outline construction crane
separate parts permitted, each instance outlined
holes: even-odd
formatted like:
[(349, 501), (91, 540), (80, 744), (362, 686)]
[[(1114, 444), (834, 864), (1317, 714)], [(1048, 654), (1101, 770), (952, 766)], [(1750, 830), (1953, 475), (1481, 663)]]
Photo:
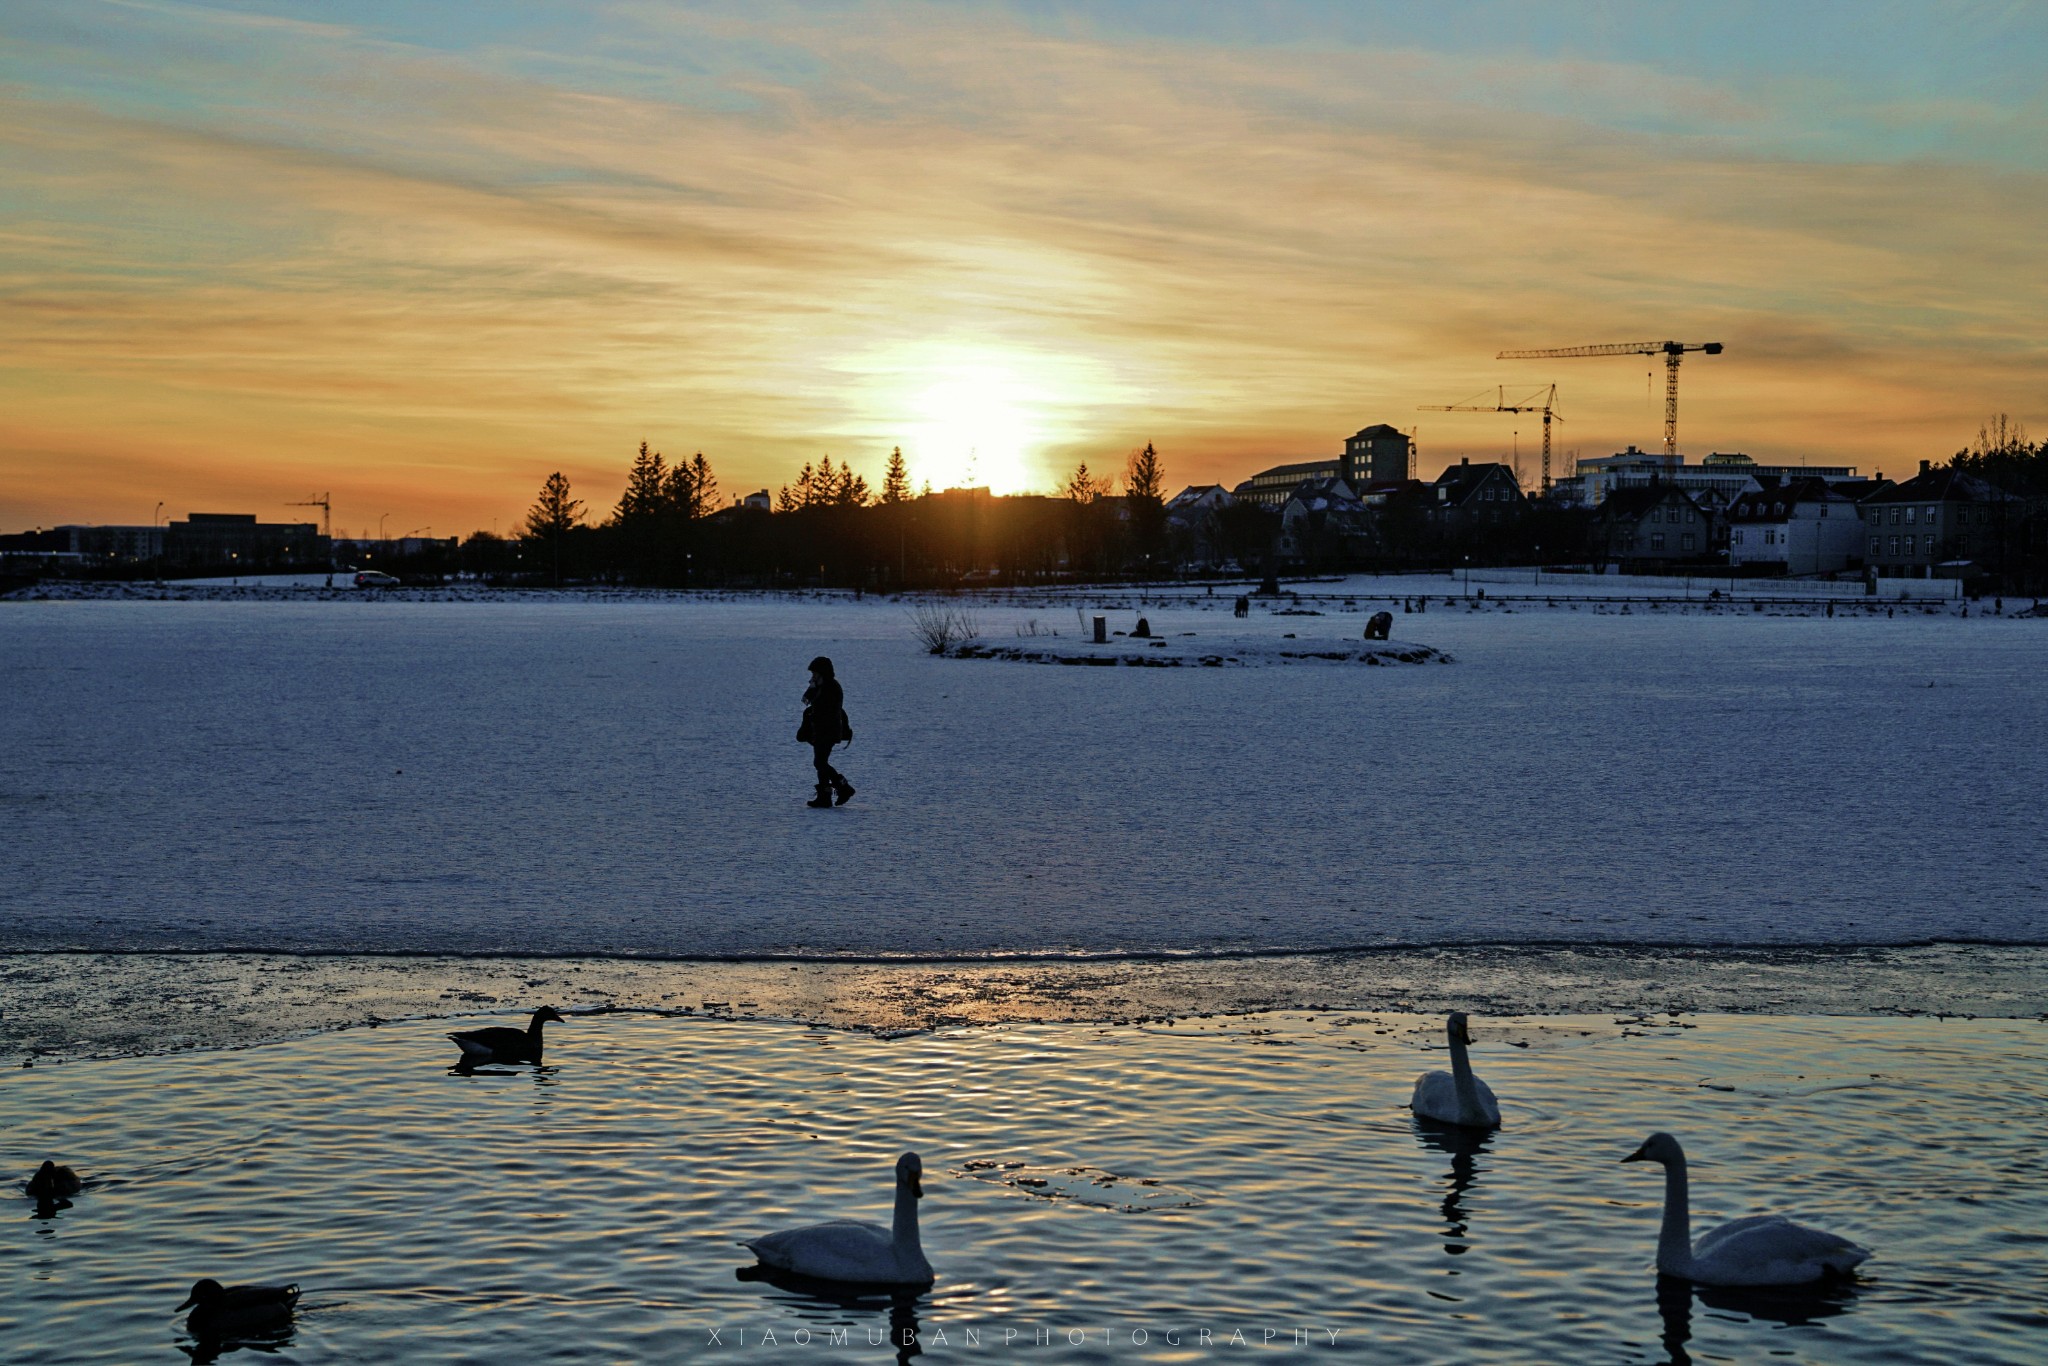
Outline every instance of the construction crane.
[(319, 497), (283, 504), (287, 506), (318, 506), (323, 510), (322, 536), (329, 541), (330, 564), (327, 576), (327, 586), (331, 589), (333, 580), (332, 565), (331, 511), (331, 492), (324, 492)]
[(331, 539), (331, 495), (323, 492), (320, 496), (283, 504), (287, 506), (319, 506), (323, 511), (322, 536)]
[(1469, 411), (1518, 413), (1540, 411), (1543, 421), (1542, 466), (1542, 492), (1547, 497), (1551, 488), (1551, 425), (1554, 420), (1561, 423), (1563, 419), (1554, 415), (1556, 385), (1552, 384), (1539, 389), (1516, 404), (1506, 404), (1504, 386), (1497, 386), (1496, 403), (1492, 405), (1470, 402), (1453, 405), (1420, 405), (1417, 411)]
[(1665, 411), (1665, 455), (1675, 457), (1677, 453), (1677, 404), (1679, 363), (1684, 352), (1695, 351), (1717, 356), (1724, 349), (1722, 343), (1684, 344), (1673, 341), (1591, 345), (1574, 347), (1500, 351), (1496, 359), (1542, 359), (1626, 355), (1663, 355), (1667, 366), (1667, 381)]

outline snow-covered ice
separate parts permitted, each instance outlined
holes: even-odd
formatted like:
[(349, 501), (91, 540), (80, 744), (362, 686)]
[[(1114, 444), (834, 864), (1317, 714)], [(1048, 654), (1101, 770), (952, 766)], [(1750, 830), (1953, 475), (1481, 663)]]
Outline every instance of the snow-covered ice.
[[(1395, 637), (1447, 651), (1454, 665), (1404, 668), (1064, 669), (921, 654), (903, 602), (819, 598), (417, 601), (349, 594), (349, 600), (13, 601), (0, 615), (0, 945), (711, 955), (1186, 951), (1456, 942), (1861, 943), (2046, 939), (2039, 774), (2048, 770), (2048, 630), (2041, 623), (1917, 608), (1885, 615), (1547, 607), (1495, 599), (1395, 617)], [(1155, 631), (1202, 641), (1357, 640), (1377, 600), (1327, 601), (1235, 622), (1222, 595), (1143, 607)], [(837, 659), (859, 740), (840, 763), (861, 791), (845, 809), (808, 811), (809, 753), (793, 742), (806, 661), (821, 651)], [(1081, 632), (1083, 617), (1109, 609), (1128, 630), (1137, 604), (1076, 594), (976, 612), (987, 641)]]

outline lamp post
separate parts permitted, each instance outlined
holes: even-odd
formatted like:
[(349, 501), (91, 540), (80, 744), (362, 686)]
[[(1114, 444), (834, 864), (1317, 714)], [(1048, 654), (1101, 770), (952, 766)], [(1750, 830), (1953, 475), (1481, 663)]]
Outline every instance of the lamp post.
[(1464, 596), (1469, 599), (1471, 595), (1469, 579), (1470, 555), (1466, 554), (1463, 558)]
[(1540, 587), (1541, 579), (1542, 554), (1540, 543), (1535, 545), (1535, 582)]
[(160, 587), (163, 582), (162, 566), (163, 558), (162, 532), (159, 528), (159, 523), (165, 504), (159, 499), (152, 517), (152, 549), (156, 572), (155, 578)]

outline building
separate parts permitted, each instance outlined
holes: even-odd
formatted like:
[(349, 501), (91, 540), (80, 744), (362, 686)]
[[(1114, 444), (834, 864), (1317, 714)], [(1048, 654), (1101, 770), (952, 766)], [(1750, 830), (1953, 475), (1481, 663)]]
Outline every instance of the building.
[(80, 565), (135, 564), (152, 562), (163, 552), (164, 530), (156, 526), (100, 525), (67, 524), (46, 530), (20, 533), (0, 538), (0, 553), (16, 553), (54, 559), (50, 562)]
[(1688, 465), (1683, 456), (1640, 451), (1633, 446), (1612, 456), (1578, 459), (1574, 475), (1555, 481), (1551, 497), (1560, 504), (1596, 508), (1614, 491), (1625, 488), (1645, 488), (1653, 484), (1677, 486), (1699, 501), (1704, 497), (1724, 508), (1737, 497), (1765, 486), (1766, 482), (1815, 477), (1831, 484), (1859, 478), (1853, 466), (1764, 465), (1741, 453), (1712, 453), (1697, 465)]
[(2024, 500), (1970, 474), (1949, 468), (1935, 469), (1924, 459), (1915, 477), (1872, 493), (1860, 505), (1866, 545), (1865, 562), (1883, 577), (1966, 577), (1983, 565), (2002, 563), (2007, 539)]
[(313, 523), (258, 523), (254, 514), (191, 513), (186, 521), (171, 521), (164, 530), (164, 555), (169, 562), (190, 567), (222, 567), (246, 572), (258, 569), (306, 568), (323, 569), (330, 567), (330, 542)]
[(1237, 501), (1231, 493), (1220, 485), (1190, 486), (1164, 504), (1168, 540), (1177, 563), (1185, 567), (1211, 567), (1221, 565), (1226, 560), (1224, 531), (1221, 513)]
[(1362, 429), (1346, 440), (1342, 474), (1353, 490), (1375, 481), (1405, 480), (1413, 476), (1414, 442), (1408, 435), (1387, 424), (1376, 424)]
[(1330, 477), (1300, 483), (1282, 507), (1280, 533), (1275, 546), (1280, 560), (1288, 565), (1333, 567), (1354, 563), (1372, 552), (1375, 543), (1373, 514), (1342, 478)]
[(1738, 496), (1726, 509), (1728, 564), (1731, 570), (1792, 575), (1832, 574), (1864, 564), (1864, 528), (1855, 499), (1817, 476), (1776, 483)]
[(1441, 472), (1433, 486), (1432, 517), (1443, 531), (1452, 533), (1515, 521), (1525, 513), (1528, 505), (1510, 466), (1492, 461), (1474, 465), (1466, 458)]
[(1294, 462), (1270, 467), (1241, 482), (1232, 491), (1235, 498), (1278, 510), (1284, 506), (1295, 489), (1305, 482), (1341, 477), (1340, 460), (1331, 458)]
[(1710, 562), (1711, 526), (1709, 517), (1682, 488), (1668, 483), (1621, 489), (1607, 495), (1595, 517), (1594, 534), (1603, 559), (1627, 573), (1652, 573)]

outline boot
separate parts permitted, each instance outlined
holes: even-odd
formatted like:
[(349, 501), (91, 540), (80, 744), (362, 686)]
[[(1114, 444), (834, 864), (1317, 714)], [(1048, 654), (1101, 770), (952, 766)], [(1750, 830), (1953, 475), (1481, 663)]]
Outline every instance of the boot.
[(816, 787), (814, 798), (804, 805), (813, 808), (827, 808), (833, 805), (831, 785), (824, 783), (819, 783)]
[(834, 780), (836, 795), (836, 805), (843, 805), (855, 795), (855, 788), (842, 775)]

